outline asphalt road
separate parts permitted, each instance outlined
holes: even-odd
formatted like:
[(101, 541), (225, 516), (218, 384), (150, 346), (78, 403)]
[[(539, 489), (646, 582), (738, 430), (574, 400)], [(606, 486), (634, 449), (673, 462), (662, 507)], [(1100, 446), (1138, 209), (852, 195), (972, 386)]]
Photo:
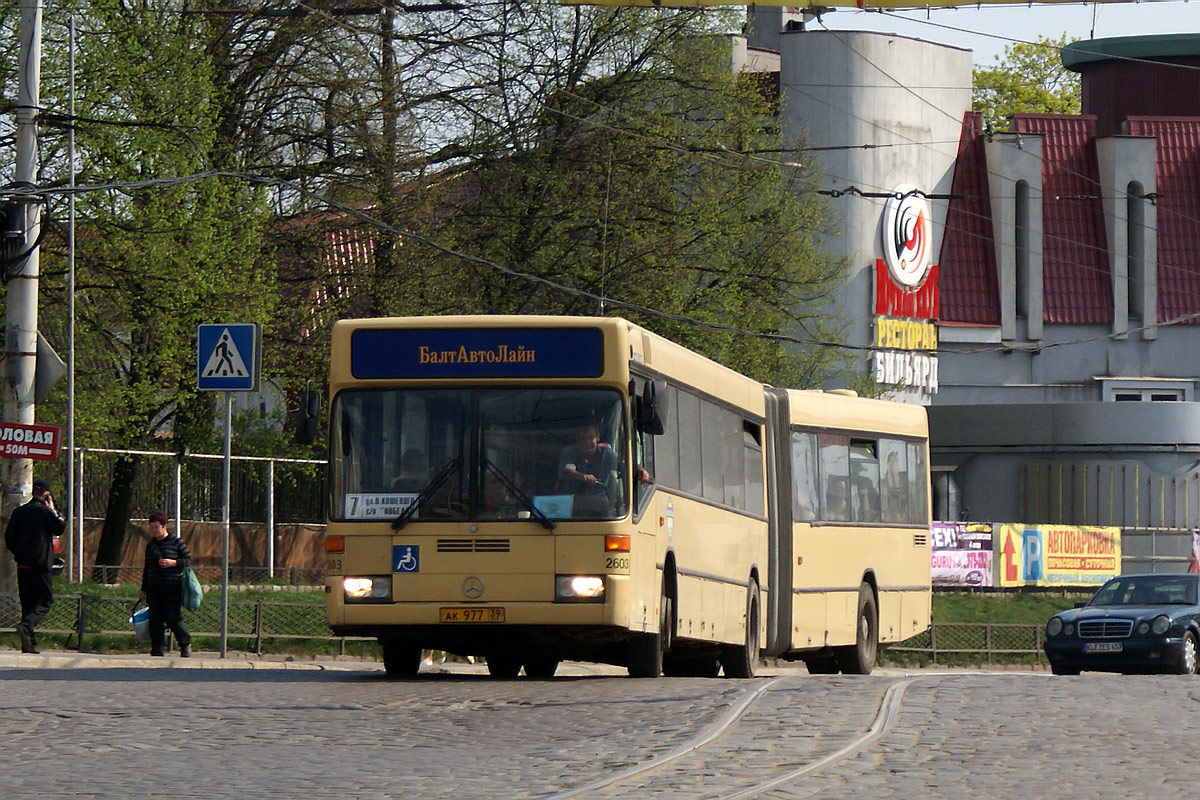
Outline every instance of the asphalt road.
[(30, 656), (0, 650), (0, 798), (551, 798), (930, 797), (1031, 798), (1140, 797), (1190, 793), (1200, 777), (1191, 741), (1200, 725), (1200, 679), (1181, 676), (1083, 676), (1065, 679), (1033, 672), (951, 672), (882, 670), (869, 677), (810, 676), (803, 670), (777, 670), (750, 681), (691, 679), (633, 680), (613, 668), (566, 664), (563, 676), (547, 681), (489, 679), (481, 666), (455, 665), (405, 681), (387, 681), (377, 664), (59, 655)]

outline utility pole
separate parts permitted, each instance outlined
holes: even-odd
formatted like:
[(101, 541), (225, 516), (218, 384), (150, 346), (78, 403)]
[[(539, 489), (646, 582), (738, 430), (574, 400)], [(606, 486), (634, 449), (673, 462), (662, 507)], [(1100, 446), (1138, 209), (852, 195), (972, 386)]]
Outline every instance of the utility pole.
[[(6, 319), (4, 402), (4, 421), (25, 424), (35, 423), (35, 404), (34, 400), (38, 309), (40, 202), (32, 193), (37, 187), (37, 127), (40, 108), (40, 74), (42, 23), (41, 0), (20, 0), (20, 42), (16, 123), (15, 188), (29, 192), (15, 198), (18, 205), (17, 217), (22, 233), (20, 251), (25, 256), (8, 270)], [(14, 508), (32, 494), (33, 462), (27, 458), (4, 458), (3, 463), (3, 495), (0, 514), (6, 524)], [(16, 591), (16, 581), (11, 559), (6, 558), (0, 574), (4, 591)]]

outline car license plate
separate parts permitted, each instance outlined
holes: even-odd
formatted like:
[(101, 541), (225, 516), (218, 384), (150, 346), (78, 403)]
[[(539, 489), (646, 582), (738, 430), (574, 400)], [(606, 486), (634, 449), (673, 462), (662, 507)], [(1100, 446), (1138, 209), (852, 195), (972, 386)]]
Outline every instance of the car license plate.
[(1123, 643), (1119, 642), (1089, 642), (1084, 645), (1084, 653), (1111, 653), (1123, 651)]
[(505, 609), (501, 607), (440, 607), (439, 612), (439, 618), (441, 623), (500, 623), (505, 621)]

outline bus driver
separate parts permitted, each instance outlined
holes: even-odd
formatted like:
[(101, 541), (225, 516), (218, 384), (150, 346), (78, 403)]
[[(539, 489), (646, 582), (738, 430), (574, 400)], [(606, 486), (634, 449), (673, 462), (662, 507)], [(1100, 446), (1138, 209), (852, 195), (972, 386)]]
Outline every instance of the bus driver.
[(598, 426), (591, 424), (580, 429), (576, 435), (576, 443), (565, 448), (560, 459), (559, 468), (559, 490), (564, 492), (598, 494), (605, 493), (609, 487), (610, 479), (615, 473), (617, 468), (617, 458), (611, 446), (600, 442)]

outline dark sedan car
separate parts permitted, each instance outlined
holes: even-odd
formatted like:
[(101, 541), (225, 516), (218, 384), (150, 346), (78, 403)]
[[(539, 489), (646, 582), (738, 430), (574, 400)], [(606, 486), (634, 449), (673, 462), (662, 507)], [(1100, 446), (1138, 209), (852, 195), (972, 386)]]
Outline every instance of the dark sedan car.
[(1077, 675), (1082, 670), (1126, 672), (1170, 672), (1194, 675), (1197, 671), (1197, 644), (1200, 639), (1200, 574), (1121, 575), (1105, 583), (1087, 603), (1055, 615), (1047, 623), (1044, 647), (1054, 675)]

